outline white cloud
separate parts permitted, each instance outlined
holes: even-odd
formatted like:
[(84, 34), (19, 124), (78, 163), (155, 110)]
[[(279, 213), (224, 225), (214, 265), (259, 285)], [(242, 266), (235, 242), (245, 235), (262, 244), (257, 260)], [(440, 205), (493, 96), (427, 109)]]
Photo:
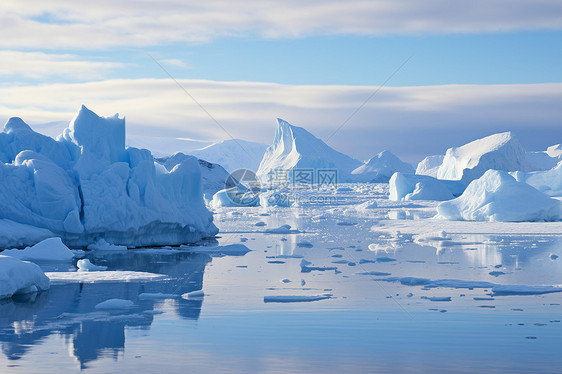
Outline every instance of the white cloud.
[(85, 79), (90, 80), (106, 77), (106, 74), (110, 71), (124, 66), (125, 64), (110, 62), (89, 61), (71, 54), (52, 54), (40, 52), (0, 51), (0, 76), (22, 77), (35, 79), (49, 77), (75, 78), (83, 80)]
[(0, 23), (2, 27), (1, 48), (100, 48), (125, 45), (144, 46), (166, 44), (177, 42), (198, 42), (223, 36), (250, 35), (273, 38), (287, 38), (326, 34), (347, 34), (370, 35), (390, 34), (498, 32), (514, 30), (562, 29), (562, 3), (558, 0), (481, 0), (463, 1), (441, 0), (347, 0), (316, 0), (306, 1), (288, 0), (236, 1), (218, 0), (196, 1), (175, 0), (151, 1), (100, 0), (86, 4), (81, 2), (29, 0), (24, 2), (16, 0), (5, 0), (0, 3)]
[[(444, 152), (447, 147), (460, 144), (495, 132), (513, 130), (519, 135), (524, 145), (530, 149), (543, 149), (548, 145), (562, 142), (560, 131), (562, 112), (562, 84), (488, 85), (458, 85), (384, 88), (335, 135), (330, 137), (346, 118), (378, 87), (339, 86), (298, 86), (256, 82), (220, 82), (200, 80), (179, 80), (182, 84), (233, 137), (268, 143), (273, 139), (275, 118), (281, 117), (296, 125), (302, 125), (323, 139), (331, 138), (328, 143), (338, 149), (363, 160), (384, 149), (389, 149), (410, 160), (417, 160), (429, 154)], [(131, 79), (81, 83), (0, 87), (0, 121), (12, 116), (19, 116), (32, 125), (53, 121), (70, 120), (82, 103), (102, 115), (111, 115), (118, 112), (127, 117), (128, 132), (135, 137), (148, 136), (201, 139), (229, 139), (228, 135), (207, 116), (173, 81), (165, 79)]]

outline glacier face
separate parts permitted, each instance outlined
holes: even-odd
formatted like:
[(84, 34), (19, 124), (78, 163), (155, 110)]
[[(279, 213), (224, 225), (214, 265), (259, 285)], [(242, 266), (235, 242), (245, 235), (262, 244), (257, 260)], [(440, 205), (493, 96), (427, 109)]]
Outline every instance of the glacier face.
[(204, 205), (199, 164), (196, 158), (190, 158), (182, 161), (169, 170), (158, 164), (148, 150), (125, 147), (125, 120), (115, 116), (107, 118), (100, 117), (83, 106), (62, 135), (55, 139), (36, 133), (19, 118), (11, 118), (0, 135), (0, 218), (48, 230), (61, 237), (68, 245), (85, 246), (101, 237), (111, 243), (133, 246), (191, 243), (216, 234), (217, 230), (212, 221), (212, 216)]
[(275, 136), (273, 143), (267, 148), (256, 174), (261, 181), (266, 182), (270, 173), (279, 170), (290, 172), (296, 169), (328, 169), (337, 170), (339, 181), (344, 182), (352, 180), (351, 172), (363, 163), (335, 150), (303, 128), (292, 125), (281, 119), (277, 119), (277, 124)]

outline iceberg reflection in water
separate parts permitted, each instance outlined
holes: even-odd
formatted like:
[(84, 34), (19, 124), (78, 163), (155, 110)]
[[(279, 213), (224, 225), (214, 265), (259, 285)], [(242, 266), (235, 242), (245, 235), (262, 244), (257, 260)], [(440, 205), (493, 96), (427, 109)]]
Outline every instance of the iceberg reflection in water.
[[(125, 348), (125, 327), (149, 329), (153, 321), (153, 315), (158, 312), (158, 305), (166, 302), (181, 318), (198, 320), (204, 299), (184, 299), (179, 296), (188, 292), (202, 289), (204, 269), (212, 258), (206, 254), (195, 254), (170, 250), (152, 253), (148, 250), (103, 255), (94, 254), (97, 263), (108, 259), (109, 270), (126, 269), (167, 275), (169, 279), (156, 281), (53, 284), (49, 291), (34, 295), (2, 300), (0, 307), (0, 340), (3, 354), (11, 361), (19, 360), (36, 344), (49, 335), (56, 334), (63, 336), (73, 354), (82, 368), (102, 355), (117, 357)], [(131, 309), (106, 312), (96, 311), (95, 306), (99, 303), (112, 298), (132, 300), (136, 305)], [(165, 300), (138, 298), (142, 293), (155, 293), (178, 294), (177, 298)]]

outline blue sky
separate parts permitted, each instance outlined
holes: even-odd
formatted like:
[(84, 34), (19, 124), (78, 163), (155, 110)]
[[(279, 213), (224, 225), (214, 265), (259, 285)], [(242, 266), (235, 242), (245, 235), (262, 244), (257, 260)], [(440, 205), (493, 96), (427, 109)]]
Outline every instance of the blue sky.
[(201, 102), (236, 137), (267, 143), (271, 142), (274, 119), (278, 116), (309, 129), (321, 138), (334, 130), (411, 55), (411, 59), (395, 74), (382, 91), (351, 120), (333, 146), (358, 158), (367, 158), (383, 149), (391, 149), (410, 162), (496, 131), (514, 130), (529, 149), (539, 149), (562, 141), (556, 130), (560, 120), (559, 100), (562, 94), (562, 5), (559, 1), (477, 0), (470, 2), (435, 0), (424, 1), (350, 0), (344, 3), (330, 0), (303, 3), (295, 1), (228, 2), (214, 0), (203, 3), (177, 0), (129, 2), (104, 0), (85, 7), (60, 0), (42, 1), (32, 0), (25, 6), (16, 1), (7, 0), (0, 5), (0, 19), (4, 36), (0, 42), (0, 120), (17, 114), (32, 124), (69, 120), (82, 103), (105, 116), (118, 112), (126, 114), (131, 137), (187, 137), (209, 141), (228, 138), (167, 76), (149, 56), (153, 56)]

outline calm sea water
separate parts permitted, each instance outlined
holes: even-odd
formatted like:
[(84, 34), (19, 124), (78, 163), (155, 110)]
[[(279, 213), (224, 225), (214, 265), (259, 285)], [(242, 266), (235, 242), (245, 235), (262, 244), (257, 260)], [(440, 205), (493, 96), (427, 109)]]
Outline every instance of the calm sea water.
[[(490, 289), (430, 288), (377, 281), (388, 276), (360, 274), (371, 272), (385, 273), (389, 276), (488, 281), (495, 284), (562, 285), (562, 254), (562, 239), (558, 236), (458, 235), (445, 242), (416, 243), (411, 236), (384, 238), (369, 231), (373, 220), (310, 220), (312, 213), (301, 210), (261, 216), (259, 211), (238, 209), (241, 215), (224, 214), (215, 216), (222, 233), (217, 244), (241, 243), (253, 250), (243, 256), (220, 256), (175, 249), (140, 249), (119, 253), (90, 253), (86, 256), (95, 264), (109, 266), (109, 270), (134, 270), (168, 275), (165, 280), (136, 282), (76, 283), (54, 284), (50, 290), (32, 299), (4, 300), (0, 305), (0, 368), (2, 373), (75, 372), (96, 373), (153, 372), (290, 373), (391, 372), (395, 373), (446, 372), (510, 372), (551, 373), (562, 372), (562, 293), (521, 296), (490, 296)], [(331, 299), (296, 303), (264, 303), (264, 296), (318, 295), (331, 294)], [(136, 305), (132, 309), (107, 312), (97, 312), (94, 305), (111, 298), (132, 300)], [(165, 293), (179, 295), (199, 289), (206, 291), (204, 299), (139, 299), (141, 293)], [(262, 233), (264, 227), (255, 227), (257, 221), (264, 221), (268, 227), (288, 223), (305, 233), (274, 235)], [(337, 270), (301, 272), (301, 256), (316, 266), (336, 266)], [(72, 264), (41, 264), (47, 272), (75, 270)], [(377, 241), (382, 251), (368, 251), (367, 245)], [(452, 301), (432, 301), (432, 297), (450, 297)]]

